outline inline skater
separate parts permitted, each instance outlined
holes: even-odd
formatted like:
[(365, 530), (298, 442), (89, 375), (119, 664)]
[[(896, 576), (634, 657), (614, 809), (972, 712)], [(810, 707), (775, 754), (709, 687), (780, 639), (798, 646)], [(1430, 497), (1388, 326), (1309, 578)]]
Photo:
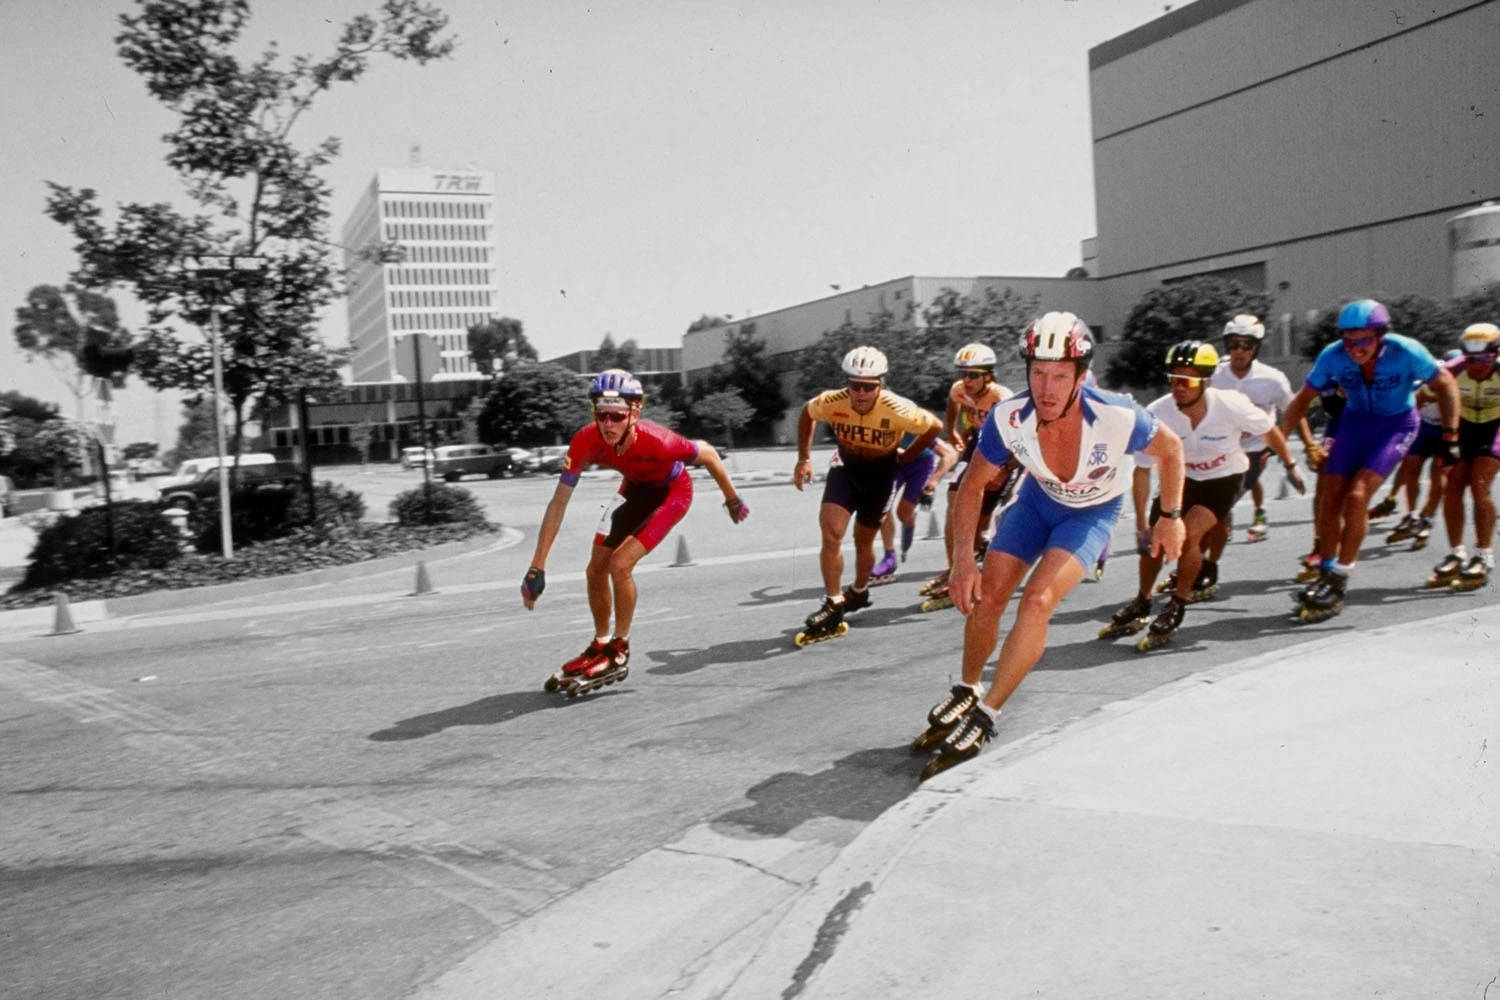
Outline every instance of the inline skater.
[(1341, 387), (1333, 383), (1318, 394), (1317, 403), (1323, 415), (1323, 425), (1317, 442), (1306, 451), (1309, 468), (1315, 475), (1312, 503), (1312, 544), (1308, 553), (1299, 558), (1299, 571), (1295, 578), (1297, 583), (1308, 583), (1317, 579), (1321, 574), (1322, 560), (1317, 529), (1317, 515), (1323, 490), (1324, 480), (1320, 474), (1328, 451), (1334, 445), (1345, 400)]
[(639, 419), (645, 396), (641, 384), (630, 372), (614, 368), (595, 375), (588, 392), (594, 420), (573, 435), (559, 479), (540, 526), (531, 563), (520, 587), (525, 608), (532, 610), (545, 589), (545, 566), (581, 472), (592, 465), (618, 470), (623, 478), (617, 494), (600, 520), (585, 573), (588, 599), (595, 635), (583, 652), (568, 661), (545, 682), (547, 691), (560, 690), (571, 697), (626, 679), (630, 652), (629, 635), (638, 598), (632, 572), (641, 558), (657, 546), (689, 509), (694, 492), (685, 465), (700, 465), (707, 469), (725, 498), (724, 507), (736, 525), (749, 516), (717, 451), (705, 441), (691, 441), (660, 425)]
[(1298, 595), (1297, 618), (1302, 621), (1318, 621), (1342, 611), (1348, 580), (1368, 528), (1368, 506), (1381, 481), (1400, 463), (1416, 434), (1415, 385), (1426, 382), (1438, 397), (1445, 442), (1457, 445), (1457, 392), (1454, 380), (1419, 341), (1389, 331), (1390, 319), (1387, 307), (1371, 298), (1345, 304), (1336, 318), (1340, 339), (1323, 348), (1283, 418), (1284, 434), (1304, 417), (1312, 400), (1331, 384), (1339, 384), (1346, 398), (1338, 436), (1319, 473), (1323, 489), (1317, 516), (1317, 533), (1323, 562), (1321, 575)]
[[(1221, 335), (1227, 352), (1212, 383), (1219, 389), (1238, 390), (1276, 421), (1292, 398), (1291, 387), (1285, 373), (1258, 358), (1265, 335), (1264, 324), (1253, 314), (1239, 314), (1226, 323)], [(1254, 508), (1253, 520), (1247, 531), (1247, 542), (1263, 541), (1268, 531), (1261, 474), (1270, 457), (1265, 438), (1250, 433), (1242, 438), (1242, 444), (1250, 464), (1244, 475), (1242, 491), (1250, 492)], [(1219, 560), (1230, 533), (1231, 522), (1226, 518), (1210, 540), (1209, 559)], [(1311, 430), (1305, 419), (1296, 427), (1305, 449), (1314, 441)]]
[[(982, 576), (972, 552), (956, 550), (950, 588), (958, 610), (965, 616), (962, 680), (928, 715), (928, 728), (913, 744), (914, 751), (937, 747), (937, 756), (923, 769), (923, 780), (977, 754), (993, 736), (1000, 709), (1044, 653), (1049, 621), (1059, 602), (1091, 569), (1119, 514), (1125, 485), (1120, 469), (1126, 455), (1145, 453), (1159, 460), (1163, 509), (1150, 541), (1153, 553), (1173, 560), (1180, 556), (1185, 532), (1181, 521), (1182, 445), (1178, 437), (1128, 397), (1084, 385), (1094, 351), (1089, 327), (1070, 312), (1049, 312), (1031, 323), (1022, 338), (1021, 353), (1026, 363), (1027, 390), (995, 405), (983, 425), (973, 460), (974, 474), (957, 493), (954, 523), (956, 538), (968, 538), (978, 523), (985, 484), (1013, 457), (1027, 470), (1009, 514), (1001, 520), (985, 558)], [(1002, 613), (1025, 578), (1014, 625), (1001, 646), (993, 681), (980, 699), (979, 687), (986, 662), (996, 647)]]
[[(1457, 462), (1448, 470), (1442, 511), (1451, 550), (1429, 578), (1429, 586), (1446, 586), (1463, 592), (1485, 586), (1494, 568), (1493, 542), (1496, 514), (1491, 489), (1500, 461), (1500, 376), (1495, 369), (1500, 347), (1500, 327), (1486, 322), (1469, 325), (1462, 335), (1462, 357), (1450, 364), (1455, 371), (1460, 405)], [(1465, 491), (1472, 495), (1476, 553), (1468, 557), (1463, 541)]]
[[(995, 381), (994, 375), (997, 358), (992, 348), (980, 343), (969, 343), (960, 348), (953, 361), (961, 376), (950, 385), (944, 416), (944, 436), (959, 453), (957, 472), (949, 486), (944, 538), (945, 550), (945, 569), (920, 589), (930, 599), (923, 603), (923, 610), (936, 610), (951, 606), (947, 583), (952, 564), (955, 539), (952, 529), (954, 497), (970, 465), (979, 429), (990, 409), (998, 402), (1013, 395), (1011, 390)], [(1013, 480), (1007, 470), (986, 488), (976, 537), (966, 543), (976, 551), (983, 551), (982, 533)]]
[[(1394, 544), (1411, 539), (1413, 552), (1424, 548), (1431, 533), (1433, 517), (1442, 501), (1444, 490), (1445, 464), (1441, 459), (1447, 450), (1443, 443), (1441, 417), (1436, 397), (1425, 384), (1417, 388), (1419, 426), (1416, 438), (1399, 466), (1386, 499), (1371, 507), (1370, 516), (1372, 520), (1389, 515), (1396, 509), (1398, 494), (1404, 495), (1406, 514), (1386, 536), (1386, 544)], [(1428, 494), (1425, 501), (1418, 507), (1422, 465), (1430, 461)], [(1462, 356), (1462, 350), (1455, 349), (1445, 354), (1443, 361), (1448, 362)]]
[[(910, 463), (898, 466), (893, 490), (894, 508), (887, 510), (880, 528), (884, 554), (872, 571), (871, 584), (884, 584), (894, 577), (898, 561), (895, 540), (896, 524), (900, 525), (899, 561), (904, 562), (915, 537), (917, 511), (919, 507), (930, 508), (937, 484), (957, 464), (958, 452), (940, 436), (933, 441), (931, 447)], [(902, 447), (908, 447), (914, 439), (909, 433), (903, 439)]]
[(1164, 609), (1151, 620), (1151, 593), (1163, 561), (1150, 547), (1151, 531), (1162, 514), (1159, 494), (1147, 510), (1154, 460), (1149, 454), (1138, 455), (1131, 485), (1139, 547), (1139, 591), (1099, 634), (1104, 639), (1137, 633), (1149, 623), (1149, 629), (1136, 648), (1145, 651), (1168, 642), (1181, 624), (1190, 593), (1206, 575), (1210, 582), (1217, 580), (1217, 567), (1203, 558), (1200, 541), (1225, 520), (1240, 494), (1247, 469), (1259, 458), (1244, 450), (1244, 435), (1250, 434), (1280, 458), (1299, 493), (1306, 490), (1286, 443), (1271, 414), (1241, 392), (1210, 385), (1223, 370), (1212, 344), (1188, 339), (1169, 348), (1165, 360), (1170, 392), (1147, 405), (1147, 411), (1182, 440), (1184, 478), (1181, 500), (1185, 536), (1174, 585)]
[[(796, 636), (798, 646), (839, 636), (847, 631), (844, 615), (870, 605), (868, 585), (875, 560), (873, 543), (889, 503), (898, 465), (915, 461), (928, 449), (942, 428), (936, 416), (883, 387), (889, 366), (885, 354), (872, 346), (858, 346), (848, 352), (840, 365), (849, 379), (847, 387), (819, 393), (805, 404), (798, 418), (798, 456), (793, 475), (794, 486), (800, 491), (813, 477), (810, 455), (816, 423), (826, 421), (835, 439), (838, 461), (828, 472), (819, 513), (821, 540), (820, 567), (825, 589), (824, 603), (806, 620), (806, 630)], [(840, 591), (844, 564), (841, 545), (852, 516), (854, 520), (855, 572), (851, 588)], [(916, 439), (905, 449), (899, 446), (903, 433), (913, 433)]]

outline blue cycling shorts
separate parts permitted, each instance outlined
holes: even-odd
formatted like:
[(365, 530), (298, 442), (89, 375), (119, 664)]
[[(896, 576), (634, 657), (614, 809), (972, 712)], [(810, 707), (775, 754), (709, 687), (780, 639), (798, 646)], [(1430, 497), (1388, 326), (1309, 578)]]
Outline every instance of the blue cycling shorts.
[(1086, 571), (1091, 571), (1108, 544), (1111, 533), (1123, 507), (1123, 495), (1093, 506), (1081, 508), (1065, 506), (1052, 499), (1028, 476), (1022, 482), (1015, 502), (1004, 511), (989, 547), (1016, 557), (1028, 565), (1035, 563), (1047, 549), (1063, 549), (1075, 557)]

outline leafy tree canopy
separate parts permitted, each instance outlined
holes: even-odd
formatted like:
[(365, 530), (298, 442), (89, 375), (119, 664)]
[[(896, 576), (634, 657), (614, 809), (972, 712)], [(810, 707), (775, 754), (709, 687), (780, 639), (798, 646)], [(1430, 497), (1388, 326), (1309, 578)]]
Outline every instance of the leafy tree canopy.
[(755, 416), (755, 408), (745, 400), (738, 389), (731, 388), (706, 394), (691, 405), (692, 415), (700, 421), (723, 429), (728, 439), (727, 444), (732, 447), (734, 443), (734, 432), (748, 426)]
[(945, 407), (947, 394), (956, 376), (953, 360), (959, 348), (971, 342), (987, 343), (998, 357), (997, 379), (1015, 390), (1016, 348), (1020, 335), (1037, 312), (1037, 298), (1020, 295), (1008, 288), (1002, 291), (987, 289), (978, 299), (945, 288), (928, 304), (910, 309), (901, 317), (888, 310), (872, 315), (862, 324), (848, 322), (823, 334), (819, 341), (801, 351), (799, 384), (805, 398), (842, 385), (848, 379), (841, 367), (842, 357), (855, 346), (869, 345), (884, 351), (890, 364), (887, 387), (940, 415)]
[[(383, 0), (377, 16), (359, 15), (344, 25), (332, 52), (323, 57), (296, 56), (284, 67), (276, 45), (245, 61), (235, 51), (249, 21), (249, 0), (140, 0), (135, 14), (121, 16), (122, 31), (115, 39), (121, 59), (141, 76), (151, 94), (179, 117), (175, 129), (164, 137), (167, 164), (179, 177), (196, 211), (184, 212), (166, 203), (118, 205), (115, 221), (107, 223), (94, 191), (49, 183), (48, 215), (73, 233), (79, 262), (72, 283), (91, 290), (126, 285), (147, 308), (148, 320), (136, 349), (136, 368), (149, 386), (202, 396), (212, 384), (210, 347), (203, 336), (184, 341), (179, 327), (209, 328), (212, 307), (222, 319), (224, 378), (238, 441), (251, 397), (284, 402), (296, 389), (334, 385), (345, 352), (329, 351), (316, 336), (318, 316), (340, 290), (330, 255), (328, 185), (318, 172), (334, 158), (340, 145), (333, 137), (303, 149), (290, 138), (299, 119), (326, 90), (361, 79), (376, 55), (424, 63), (450, 54), (446, 15), (420, 0)], [(229, 254), (259, 256), (266, 264), (254, 289), (198, 281), (183, 268), (188, 257)]]
[(1164, 390), (1166, 385), (1164, 360), (1172, 344), (1189, 339), (1211, 341), (1221, 349), (1219, 340), (1224, 324), (1236, 314), (1251, 313), (1263, 319), (1269, 315), (1274, 300), (1268, 293), (1253, 290), (1237, 281), (1212, 277), (1198, 277), (1183, 282), (1160, 286), (1147, 292), (1132, 309), (1125, 322), (1121, 349), (1111, 357), (1103, 377), (1109, 385)]
[(742, 425), (750, 436), (769, 439), (773, 424), (785, 414), (788, 404), (782, 392), (780, 379), (767, 354), (767, 345), (757, 334), (755, 324), (748, 321), (727, 335), (723, 359), (712, 367), (706, 375), (693, 384), (689, 412), (696, 418), (700, 413), (693, 404), (717, 393), (733, 392), (752, 409), (752, 416)]
[(489, 319), (480, 324), (468, 328), (467, 337), (470, 356), (478, 370), (487, 375), (493, 376), (501, 373), (511, 364), (520, 359), (537, 360), (537, 352), (524, 335), (522, 321), (507, 317)]
[(590, 367), (598, 371), (614, 368), (634, 372), (638, 364), (639, 350), (637, 343), (633, 338), (616, 345), (612, 334), (606, 333), (599, 346), (592, 354)]
[(562, 366), (520, 359), (495, 381), (477, 418), (477, 433), (482, 442), (493, 445), (532, 447), (567, 440), (590, 419), (586, 384), (577, 374)]
[(119, 348), (130, 346), (130, 335), (120, 324), (116, 304), (111, 297), (69, 284), (60, 288), (50, 285), (35, 286), (28, 292), (26, 304), (16, 309), (15, 340), (29, 360), (40, 358), (48, 364), (77, 399), (82, 399), (90, 387), (91, 377), (84, 370), (83, 356), (87, 347)]

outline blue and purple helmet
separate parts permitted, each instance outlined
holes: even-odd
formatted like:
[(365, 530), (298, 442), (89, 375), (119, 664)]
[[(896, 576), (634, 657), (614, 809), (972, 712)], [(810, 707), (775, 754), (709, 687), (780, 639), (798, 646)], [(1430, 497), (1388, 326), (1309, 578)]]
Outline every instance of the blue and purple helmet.
[(622, 369), (608, 369), (598, 373), (592, 381), (589, 392), (589, 398), (595, 401), (606, 400), (641, 401), (644, 395), (643, 388), (638, 379), (629, 372)]
[(1386, 306), (1373, 299), (1362, 299), (1348, 303), (1340, 310), (1337, 321), (1337, 329), (1341, 331), (1350, 330), (1370, 329), (1382, 332), (1390, 325), (1390, 317)]

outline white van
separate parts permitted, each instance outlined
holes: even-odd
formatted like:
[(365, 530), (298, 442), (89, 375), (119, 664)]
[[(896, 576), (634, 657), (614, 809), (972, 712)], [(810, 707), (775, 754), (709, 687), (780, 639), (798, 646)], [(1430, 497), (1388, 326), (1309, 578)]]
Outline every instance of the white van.
[[(215, 456), (186, 459), (177, 468), (169, 479), (157, 484), (157, 489), (164, 489), (171, 486), (180, 485), (195, 480), (206, 471), (217, 469), (221, 461)], [(269, 453), (247, 453), (239, 456), (239, 466), (245, 466), (270, 464), (276, 461), (275, 456)], [(233, 468), (235, 463), (232, 456), (226, 456), (224, 464)]]

